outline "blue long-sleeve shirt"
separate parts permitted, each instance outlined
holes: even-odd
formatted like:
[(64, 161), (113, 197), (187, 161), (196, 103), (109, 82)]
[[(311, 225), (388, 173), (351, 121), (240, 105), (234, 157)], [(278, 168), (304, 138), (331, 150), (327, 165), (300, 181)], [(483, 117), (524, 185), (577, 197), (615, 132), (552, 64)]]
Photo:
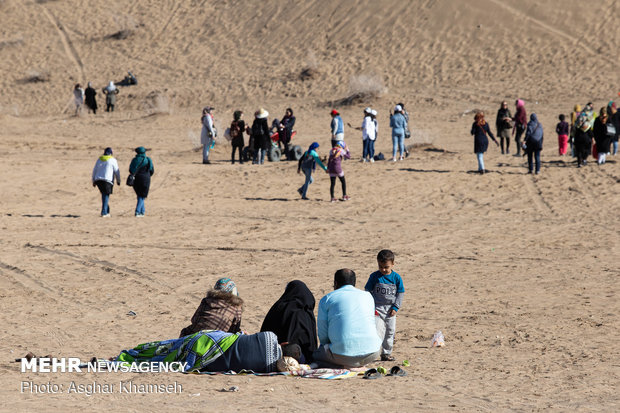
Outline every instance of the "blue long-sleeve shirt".
[(368, 292), (360, 290), (350, 285), (346, 285), (325, 295), (319, 302), (317, 321), (318, 335), (321, 345), (329, 344), (331, 351), (335, 354), (349, 356), (357, 356), (370, 354), (378, 351), (381, 345), (381, 340), (377, 334), (374, 311), (374, 300)]
[(406, 119), (404, 115), (400, 113), (397, 113), (390, 117), (390, 126), (392, 129), (392, 136), (399, 136), (404, 135), (407, 127), (407, 123)]
[(365, 290), (370, 292), (372, 294), (376, 308), (382, 308), (387, 312), (390, 308), (398, 311), (402, 304), (402, 299), (405, 291), (403, 282), (401, 276), (394, 271), (387, 275), (383, 275), (379, 270), (370, 275), (369, 279), (365, 286)]

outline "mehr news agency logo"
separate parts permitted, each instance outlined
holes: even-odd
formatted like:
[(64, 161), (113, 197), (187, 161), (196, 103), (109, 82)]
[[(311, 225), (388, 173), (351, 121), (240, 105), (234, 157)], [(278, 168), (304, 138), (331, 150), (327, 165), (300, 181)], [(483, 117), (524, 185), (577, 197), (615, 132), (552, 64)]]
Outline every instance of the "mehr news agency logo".
[[(135, 373), (184, 372), (188, 362), (141, 362), (137, 363), (119, 362), (111, 362), (104, 360), (92, 360), (85, 364), (78, 358), (59, 358), (43, 357), (30, 359), (24, 358), (20, 359), (22, 373), (74, 373), (89, 372), (93, 373), (108, 372)], [(76, 393), (90, 395), (97, 393), (138, 393), (142, 394), (153, 393), (183, 393), (182, 385), (176, 382), (167, 384), (135, 384), (130, 380), (119, 382), (117, 388), (114, 383), (101, 383), (93, 382), (86, 384), (71, 382), (66, 392), (63, 385), (55, 384), (50, 382), (38, 384), (31, 381), (22, 381), (20, 387), (21, 393)]]

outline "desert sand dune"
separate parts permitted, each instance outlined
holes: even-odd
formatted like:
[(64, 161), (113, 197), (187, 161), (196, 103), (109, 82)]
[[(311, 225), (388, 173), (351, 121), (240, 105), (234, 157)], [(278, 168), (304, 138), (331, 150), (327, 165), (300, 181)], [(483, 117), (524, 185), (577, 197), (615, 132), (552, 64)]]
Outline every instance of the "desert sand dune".
[[(1, 205), (0, 300), (2, 312), (0, 400), (5, 411), (149, 410), (194, 410), (224, 406), (236, 410), (308, 410), (567, 411), (618, 411), (618, 261), (619, 158), (577, 169), (572, 158), (557, 156), (556, 116), (592, 100), (596, 110), (617, 96), (620, 79), (618, 70), (619, 2), (503, 0), (322, 1), (170, 1), (0, 0), (0, 139)], [(29, 352), (67, 357), (109, 357), (145, 341), (177, 337), (209, 287), (222, 275), (234, 279), (246, 304), (242, 326), (247, 332), (257, 332), (266, 313), (290, 280), (303, 279), (318, 300), (331, 289), (334, 270), (347, 266), (356, 270), (360, 288), (376, 266), (375, 255), (382, 247), (394, 250), (407, 292), (398, 318), (395, 357), (412, 362), (405, 379), (328, 381), (278, 377), (129, 374), (21, 374), (13, 360)], [(379, 110), (377, 151), (391, 157), (389, 110), (402, 100), (412, 116), (413, 147), (406, 161), (361, 164), (361, 133), (347, 126), (345, 136), (354, 157), (344, 165), (351, 202), (329, 203), (329, 179), (317, 172), (306, 203), (295, 192), (303, 181), (294, 162), (230, 165), (230, 145), (222, 138), (213, 151), (213, 165), (202, 165), (199, 147), (201, 107), (213, 104), (220, 133), (228, 126), (234, 109), (243, 109), (247, 121), (261, 105), (270, 112), (270, 121), (292, 106), (297, 117), (295, 142), (304, 148), (318, 140), (320, 155), (328, 154), (330, 109), (337, 104), (346, 122), (358, 127), (364, 106)], [(500, 101), (507, 100), (514, 113), (514, 99), (524, 98), (528, 112), (537, 112), (545, 129), (542, 175), (528, 176), (524, 159), (501, 154), (492, 143), (484, 158), (489, 174), (477, 175), (470, 128), (475, 110), (485, 110), (492, 128)], [(100, 194), (90, 183), (92, 167), (106, 146), (113, 147), (124, 183), (135, 146), (148, 147), (156, 169), (143, 220), (134, 219), (134, 191), (124, 185), (113, 190), (110, 219), (99, 218)], [(20, 383), (118, 383), (181, 383), (182, 394), (133, 396), (125, 394), (34, 394), (20, 392)], [(100, 113), (73, 116), (72, 86), (92, 82), (97, 89), (124, 77), (128, 69), (138, 76), (139, 85), (121, 88), (115, 113), (104, 113), (104, 98), (99, 92)], [(428, 349), (433, 332), (443, 330), (447, 347)], [(240, 393), (218, 392), (236, 384)]]

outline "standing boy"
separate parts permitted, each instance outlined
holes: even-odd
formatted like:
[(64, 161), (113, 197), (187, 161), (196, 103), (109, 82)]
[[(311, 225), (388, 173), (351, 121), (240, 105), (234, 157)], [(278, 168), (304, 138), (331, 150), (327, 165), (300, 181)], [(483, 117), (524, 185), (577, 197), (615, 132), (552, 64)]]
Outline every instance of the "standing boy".
[(396, 324), (396, 314), (401, 306), (403, 297), (405, 290), (401, 276), (393, 270), (395, 257), (393, 252), (389, 250), (381, 250), (377, 256), (378, 266), (379, 270), (371, 274), (367, 283), (366, 282), (365, 290), (370, 292), (374, 299), (375, 305), (375, 320), (379, 337), (382, 338), (381, 361), (395, 361), (394, 357), (391, 355), (393, 347)]

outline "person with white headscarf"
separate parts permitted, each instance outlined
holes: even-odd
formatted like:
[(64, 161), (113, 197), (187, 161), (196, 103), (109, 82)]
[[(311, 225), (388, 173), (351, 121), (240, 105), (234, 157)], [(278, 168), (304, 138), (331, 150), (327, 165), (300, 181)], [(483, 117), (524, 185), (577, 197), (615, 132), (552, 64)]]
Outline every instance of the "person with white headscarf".
[(118, 87), (117, 89), (113, 82), (114, 81), (110, 81), (108, 86), (102, 89), (103, 92), (106, 96), (106, 112), (114, 111), (115, 106), (116, 102), (116, 96), (119, 92)]
[(217, 133), (214, 124), (213, 112), (215, 108), (207, 106), (203, 108), (201, 120), (202, 125), (201, 138), (201, 143), (203, 146), (203, 164), (210, 164), (209, 156), (210, 150), (214, 145), (215, 143)]
[(370, 144), (371, 140), (374, 144), (375, 134), (375, 125), (372, 118), (372, 108), (368, 107), (364, 109), (364, 116), (361, 129), (362, 129), (363, 149), (363, 154), (361, 162), (367, 162), (367, 158), (370, 157), (370, 161), (374, 161), (370, 153)]
[(405, 133), (407, 126), (407, 122), (405, 117), (402, 112), (403, 111), (402, 106), (396, 105), (394, 109), (394, 114), (390, 118), (390, 126), (392, 130), (393, 154), (392, 161), (396, 162), (397, 160), (396, 155), (398, 150), (400, 153), (400, 160), (403, 160), (405, 156), (405, 146), (404, 141), (405, 137)]
[(74, 102), (76, 107), (76, 111), (75, 114), (77, 117), (80, 113), (84, 103), (84, 90), (79, 83), (77, 84), (76, 84), (73, 91), (74, 97)]

